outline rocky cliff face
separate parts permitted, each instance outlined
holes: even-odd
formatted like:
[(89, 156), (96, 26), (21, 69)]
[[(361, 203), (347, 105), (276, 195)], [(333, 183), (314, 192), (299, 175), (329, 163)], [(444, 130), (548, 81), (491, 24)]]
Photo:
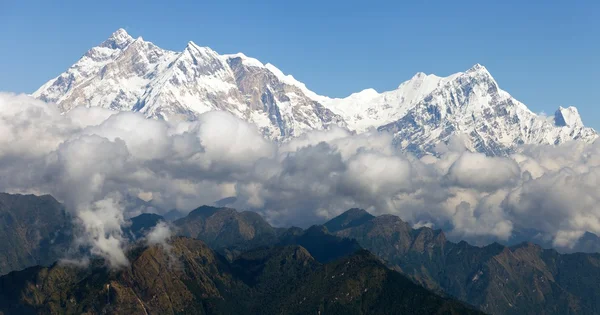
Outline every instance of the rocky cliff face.
[(590, 142), (596, 139), (597, 135), (593, 129), (584, 127), (575, 108), (559, 109), (554, 120), (534, 114), (523, 104), (513, 98), (506, 92), (501, 90), (486, 68), (479, 64), (464, 73), (457, 74), (424, 97), (400, 119), (392, 123), (379, 127), (379, 130), (393, 132), (397, 143), (402, 148), (420, 153), (435, 151), (435, 146), (441, 142), (446, 142), (456, 134), (466, 135), (468, 140), (466, 144), (468, 149), (492, 155), (504, 155), (512, 152), (524, 144), (557, 144), (576, 139)]
[(98, 106), (110, 109), (141, 112), (150, 118), (159, 118), (171, 120), (193, 120), (200, 114), (213, 110), (225, 110), (256, 125), (268, 138), (279, 140), (298, 135), (307, 130), (322, 129), (331, 124), (345, 126), (344, 120), (319, 103), (304, 95), (301, 88), (287, 83), (284, 77), (280, 77), (271, 70), (257, 60), (241, 54), (229, 55), (220, 55), (208, 47), (201, 47), (190, 41), (182, 52), (166, 51), (141, 38), (134, 39), (121, 28), (99, 46), (91, 49), (76, 63), (65, 72), (43, 86), (33, 94), (37, 98), (58, 104), (64, 112), (78, 106)]

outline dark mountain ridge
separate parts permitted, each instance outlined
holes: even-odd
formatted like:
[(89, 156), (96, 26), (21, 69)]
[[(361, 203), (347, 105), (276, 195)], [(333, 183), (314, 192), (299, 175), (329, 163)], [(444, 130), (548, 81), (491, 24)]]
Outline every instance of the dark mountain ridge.
[[(496, 243), (481, 247), (473, 246), (463, 241), (456, 243), (448, 241), (441, 230), (435, 230), (425, 227), (414, 229), (396, 216), (388, 215), (373, 217), (363, 213), (361, 224), (349, 225), (330, 230), (334, 235), (355, 240), (363, 247), (384, 260), (389, 267), (400, 271), (418, 283), (434, 291), (440, 291), (479, 307), (484, 311), (495, 314), (600, 314), (600, 291), (597, 284), (600, 279), (600, 254), (577, 253), (573, 254), (560, 254), (552, 249), (544, 249), (532, 243), (524, 243), (509, 247)], [(340, 217), (328, 221), (324, 226), (336, 226)], [(340, 215), (345, 218), (347, 213)]]
[(247, 252), (232, 262), (227, 261), (201, 241), (178, 237), (171, 240), (169, 249), (160, 246), (142, 247), (130, 252), (131, 266), (120, 270), (106, 270), (98, 261), (83, 269), (71, 266), (34, 267), (18, 272), (13, 272), (0, 278), (0, 314), (231, 314), (315, 314), (477, 314), (480, 313), (454, 300), (440, 297), (417, 285), (402, 275), (388, 269), (373, 255), (363, 250), (343, 259), (327, 264), (318, 263), (305, 248), (298, 246), (281, 246)]
[[(260, 267), (262, 263), (250, 262), (248, 254), (271, 253), (273, 248), (302, 247), (316, 264), (330, 264), (341, 259), (346, 259), (362, 248), (370, 251), (390, 268), (400, 272), (416, 283), (443, 296), (451, 296), (476, 306), (489, 314), (600, 314), (600, 254), (564, 254), (529, 243), (507, 246), (495, 243), (482, 247), (473, 246), (463, 241), (456, 243), (447, 240), (443, 232), (425, 227), (417, 229), (393, 215), (374, 216), (362, 209), (351, 209), (323, 224), (304, 229), (294, 227), (286, 229), (273, 227), (257, 213), (226, 208), (203, 206), (192, 211), (185, 217), (170, 223), (177, 234), (201, 240), (226, 264), (244, 265), (251, 269)], [(57, 241), (56, 235), (69, 235), (71, 221), (60, 204), (50, 196), (39, 197), (2, 194), (0, 198), (0, 211), (6, 240), (21, 245), (15, 249), (24, 249), (15, 256), (10, 249), (0, 256), (0, 261), (16, 261), (5, 270), (18, 270), (38, 264), (47, 265), (62, 257), (70, 242), (68, 236)], [(130, 236), (133, 244), (164, 219), (156, 214), (144, 214), (131, 219), (131, 224), (124, 228), (125, 234)], [(242, 281), (260, 281), (238, 269), (231, 271)], [(34, 257), (30, 260), (14, 260), (14, 257)], [(42, 267), (25, 271), (18, 277), (36, 270), (41, 271)], [(37, 231), (31, 231), (27, 222), (32, 222)], [(42, 219), (51, 214), (52, 219)], [(6, 227), (17, 227), (14, 231)]]
[(66, 253), (71, 241), (72, 228), (71, 223), (71, 218), (62, 205), (51, 196), (47, 195), (40, 196), (0, 193), (0, 275), (5, 274), (13, 270), (19, 270), (30, 266), (51, 264)]
[[(314, 226), (306, 230), (298, 228), (282, 229), (269, 228), (268, 223), (258, 215), (251, 216), (256, 220), (251, 222), (244, 219), (244, 215), (232, 209), (208, 207), (201, 207), (205, 216), (191, 215), (182, 220), (189, 222), (200, 218), (213, 224), (226, 218), (237, 218), (232, 222), (238, 222), (233, 236), (239, 232), (238, 226), (252, 226), (244, 231), (255, 231), (243, 237), (228, 238), (237, 241), (229, 242), (224, 239), (218, 242), (220, 250), (232, 259), (239, 255), (227, 248), (254, 248), (264, 246), (297, 244), (303, 246), (320, 262), (327, 262), (348, 255), (361, 247), (370, 251), (385, 262), (387, 266), (406, 275), (414, 281), (433, 291), (460, 299), (493, 314), (600, 314), (600, 291), (596, 286), (600, 278), (600, 254), (563, 254), (527, 242), (511, 246), (507, 246), (496, 243), (481, 247), (471, 245), (463, 241), (456, 243), (449, 241), (441, 230), (435, 230), (425, 227), (416, 229), (396, 216), (384, 215), (376, 217), (361, 209), (351, 209), (332, 219), (321, 226)], [(214, 234), (196, 233), (194, 237), (210, 242)], [(222, 228), (221, 235), (231, 230), (225, 224), (216, 224)], [(582, 274), (590, 275), (584, 280)]]

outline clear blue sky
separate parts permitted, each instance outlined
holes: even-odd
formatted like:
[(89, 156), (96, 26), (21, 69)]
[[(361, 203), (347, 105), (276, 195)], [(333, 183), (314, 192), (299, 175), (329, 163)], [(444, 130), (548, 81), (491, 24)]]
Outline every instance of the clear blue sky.
[(262, 61), (272, 63), (286, 73), (290, 73), (317, 93), (339, 97), (371, 87), (379, 91), (390, 90), (419, 71), (444, 75), (466, 70), (477, 62), (485, 65), (503, 88), (537, 112), (553, 113), (559, 105), (574, 105), (578, 107), (586, 124), (600, 130), (600, 1), (425, 1), (281, 1), (175, 1), (52, 1), (0, 0), (0, 91), (32, 92), (44, 82), (62, 72), (90, 48), (101, 42), (117, 29), (123, 27), (134, 37), (141, 36), (164, 48), (181, 51), (189, 40), (203, 46), (208, 46), (220, 53), (243, 52)]

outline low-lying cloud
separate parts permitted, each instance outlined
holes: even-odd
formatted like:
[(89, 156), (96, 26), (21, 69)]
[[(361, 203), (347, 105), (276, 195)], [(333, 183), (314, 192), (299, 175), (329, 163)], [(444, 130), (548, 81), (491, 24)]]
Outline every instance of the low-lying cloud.
[[(507, 240), (520, 231), (535, 229), (559, 248), (571, 248), (586, 231), (600, 234), (600, 143), (588, 144), (575, 141), (558, 146), (529, 146), (509, 157), (491, 157), (465, 151), (460, 135), (440, 148), (440, 155), (419, 158), (396, 149), (389, 134), (376, 132), (353, 135), (340, 128), (311, 132), (283, 144), (276, 144), (264, 139), (255, 127), (224, 112), (209, 112), (201, 115), (198, 121), (177, 123), (147, 119), (136, 113), (80, 107), (62, 116), (56, 107), (24, 95), (0, 94), (0, 191), (14, 192), (49, 193), (65, 204), (85, 233), (77, 242), (92, 248), (92, 252), (105, 257), (114, 267), (128, 264), (123, 251), (125, 243), (121, 228), (128, 218), (140, 213), (122, 205), (127, 196), (138, 196), (148, 200), (159, 209), (175, 209), (187, 210), (228, 197), (236, 196), (232, 208), (257, 210), (275, 225), (308, 225), (321, 222), (353, 207), (365, 208), (374, 214), (392, 213), (416, 225), (444, 228), (451, 237), (469, 240)], [(168, 237), (169, 227), (163, 226), (148, 238), (149, 242), (159, 243)]]

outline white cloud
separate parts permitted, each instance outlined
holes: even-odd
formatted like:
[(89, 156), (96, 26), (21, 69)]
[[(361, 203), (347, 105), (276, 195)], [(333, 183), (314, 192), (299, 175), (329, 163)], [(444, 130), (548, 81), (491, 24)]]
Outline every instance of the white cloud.
[(168, 223), (164, 222), (159, 222), (146, 236), (146, 240), (149, 245), (161, 245), (166, 248), (169, 247), (167, 243), (168, 239), (172, 236), (172, 230)]
[(79, 240), (86, 245), (91, 245), (91, 253), (104, 257), (112, 267), (118, 267), (127, 266), (129, 263), (125, 255), (121, 226), (125, 223), (122, 210), (114, 198), (107, 198), (93, 203), (89, 206), (78, 209), (77, 215), (85, 230), (84, 238)]
[[(130, 216), (140, 213), (124, 207), (120, 196), (151, 196), (152, 203), (161, 208), (186, 210), (230, 196), (238, 198), (232, 206), (242, 209), (255, 209), (276, 225), (307, 225), (322, 222), (352, 207), (362, 207), (376, 214), (392, 213), (419, 226), (444, 227), (451, 236), (467, 239), (507, 239), (518, 229), (535, 229), (553, 240), (555, 245), (568, 248), (586, 231), (600, 234), (600, 144), (567, 143), (560, 146), (530, 146), (510, 157), (490, 157), (465, 151), (464, 137), (457, 136), (447, 145), (440, 145), (441, 156), (425, 156), (420, 159), (395, 150), (390, 134), (372, 132), (354, 135), (340, 128), (313, 132), (279, 145), (265, 140), (256, 128), (224, 112), (203, 113), (197, 122), (172, 123), (146, 119), (135, 113), (117, 113), (101, 109), (80, 107), (62, 116), (55, 107), (26, 96), (0, 93), (0, 191), (50, 193), (63, 202), (80, 222), (85, 232), (80, 241), (117, 266), (125, 264), (120, 227)], [(163, 235), (164, 230), (157, 230), (157, 237)]]
[(493, 191), (513, 184), (520, 176), (520, 170), (517, 163), (512, 159), (500, 157), (488, 157), (481, 153), (463, 152), (450, 168), (447, 175), (452, 184), (462, 187), (480, 190)]

